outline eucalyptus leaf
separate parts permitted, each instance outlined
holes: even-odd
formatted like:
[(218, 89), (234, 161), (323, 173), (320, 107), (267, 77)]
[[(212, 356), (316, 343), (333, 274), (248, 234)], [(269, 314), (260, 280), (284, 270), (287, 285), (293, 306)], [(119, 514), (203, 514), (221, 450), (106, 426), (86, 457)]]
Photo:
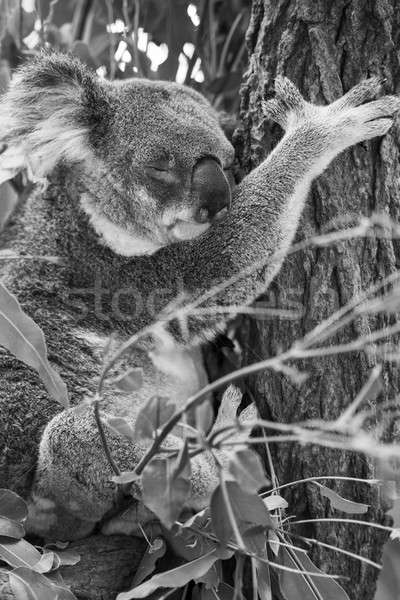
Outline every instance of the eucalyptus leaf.
[(252, 450), (247, 448), (245, 449), (240, 449), (232, 454), (228, 466), (228, 470), (243, 490), (251, 493), (255, 493), (262, 487), (268, 485), (269, 481), (265, 475), (263, 466), (260, 457)]
[(191, 487), (190, 478), (191, 470), (187, 444), (185, 443), (177, 459), (165, 458), (154, 458), (147, 466), (142, 474), (143, 502), (151, 511), (155, 513), (165, 527), (170, 528), (178, 518), (182, 510), (189, 495)]
[(11, 520), (6, 517), (0, 516), (0, 536), (6, 536), (18, 540), (24, 537), (25, 533), (24, 527), (21, 522)]
[(142, 583), (154, 570), (157, 562), (166, 552), (166, 546), (165, 542), (162, 538), (158, 537), (147, 548), (140, 562), (135, 574), (132, 584), (135, 587)]
[(369, 508), (369, 505), (352, 501), (344, 498), (334, 491), (329, 488), (318, 483), (314, 481), (313, 483), (319, 488), (321, 495), (329, 499), (331, 506), (335, 509), (344, 512), (348, 514), (363, 514), (367, 512)]
[(185, 585), (194, 579), (200, 578), (208, 572), (210, 568), (218, 558), (215, 550), (211, 550), (210, 552), (190, 562), (163, 573), (157, 574), (147, 581), (129, 591), (118, 594), (117, 600), (129, 600), (135, 598), (144, 598), (159, 588), (178, 588)]
[[(242, 533), (256, 526), (260, 526), (266, 528), (273, 528), (273, 524), (268, 511), (262, 499), (256, 494), (251, 494), (247, 493), (234, 481), (226, 481), (225, 484), (229, 501), (232, 511), (233, 516), (237, 524), (239, 529)], [(210, 505), (212, 523), (214, 531), (218, 538), (222, 543), (226, 543), (231, 539), (233, 532), (232, 526), (221, 486), (220, 483), (212, 494)]]
[(115, 433), (124, 437), (133, 442), (135, 441), (135, 432), (127, 421), (122, 417), (117, 417), (106, 415), (108, 416), (102, 416), (102, 420), (106, 426), (112, 430)]
[(66, 386), (59, 375), (50, 364), (47, 357), (47, 351), (43, 332), (39, 327), (28, 315), (24, 313), (16, 298), (0, 283), (0, 344), (8, 350), (18, 359), (37, 371), (51, 397), (59, 402), (66, 408), (69, 404)]
[(165, 397), (153, 396), (139, 412), (136, 419), (134, 436), (136, 440), (140, 441), (147, 440), (153, 440), (155, 434), (160, 427), (169, 420), (170, 417), (175, 413), (176, 407), (172, 401)]
[(41, 558), (41, 553), (31, 544), (24, 539), (16, 540), (0, 536), (0, 558), (12, 567), (25, 567), (34, 568)]
[(143, 370), (140, 368), (132, 368), (117, 377), (113, 382), (116, 387), (122, 391), (127, 392), (137, 391), (142, 387), (143, 383)]
[(57, 585), (43, 575), (25, 567), (19, 567), (10, 572), (10, 582), (12, 589), (15, 579), (23, 582), (29, 590), (32, 600), (76, 600), (76, 598), (70, 590), (64, 587)]
[(312, 588), (316, 587), (323, 600), (350, 600), (344, 589), (333, 578), (325, 577), (316, 577), (302, 575), (301, 571), (320, 573), (323, 572), (315, 566), (307, 554), (293, 549), (289, 552), (287, 548), (282, 547), (282, 563), (286, 566), (299, 569), (299, 573), (295, 573), (287, 571), (282, 571), (280, 579), (280, 586), (283, 596), (288, 600), (297, 600), (300, 598), (303, 600), (315, 600), (315, 595)]
[(26, 502), (19, 496), (14, 492), (8, 489), (0, 489), (0, 515), (8, 518), (15, 521), (23, 522), (27, 518), (28, 512), (28, 508)]

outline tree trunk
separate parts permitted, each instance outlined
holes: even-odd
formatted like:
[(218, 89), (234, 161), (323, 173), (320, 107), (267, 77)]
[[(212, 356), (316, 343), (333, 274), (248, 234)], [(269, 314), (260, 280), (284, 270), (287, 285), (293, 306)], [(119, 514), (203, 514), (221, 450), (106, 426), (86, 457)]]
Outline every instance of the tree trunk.
[[(400, 3), (395, 0), (253, 0), (252, 15), (247, 37), (250, 62), (241, 91), (241, 128), (237, 134), (236, 145), (240, 162), (245, 173), (254, 168), (276, 143), (280, 133), (278, 128), (263, 118), (261, 100), (273, 92), (274, 78), (279, 73), (290, 78), (311, 102), (321, 104), (332, 102), (361, 80), (371, 75), (384, 75), (386, 92), (396, 93), (400, 84), (399, 44), (400, 40)], [(249, 363), (272, 356), (289, 347), (325, 318), (369, 286), (395, 270), (399, 254), (399, 245), (389, 240), (359, 239), (296, 253), (288, 258), (270, 290), (268, 300), (281, 307), (304, 306), (304, 316), (294, 321), (246, 319), (241, 331), (245, 362)], [(398, 122), (386, 137), (353, 148), (337, 159), (313, 186), (299, 232), (299, 239), (329, 230), (331, 221), (349, 214), (359, 216), (381, 211), (399, 222), (400, 187)], [(376, 361), (373, 355), (360, 352), (314, 360), (295, 365), (309, 372), (309, 378), (299, 387), (282, 375), (263, 372), (247, 381), (248, 390), (255, 397), (262, 415), (279, 422), (295, 422), (311, 419), (331, 420), (338, 416), (360, 390)], [(281, 484), (310, 476), (339, 475), (368, 478), (374, 477), (374, 465), (363, 456), (311, 446), (271, 444), (273, 466)], [(384, 536), (367, 527), (326, 523), (307, 529), (309, 536), (363, 555), (379, 562)], [(320, 567), (328, 572), (349, 577), (343, 584), (351, 598), (373, 599), (377, 573), (375, 569), (337, 553), (313, 548), (312, 557)], [(333, 512), (314, 484), (290, 487), (284, 494), (289, 502), (289, 513), (299, 518), (340, 517), (352, 516)], [(346, 497), (372, 505), (365, 518), (381, 523), (385, 522), (385, 501), (377, 491), (364, 484), (351, 485), (328, 482), (330, 486)], [(346, 342), (384, 325), (384, 318), (367, 319), (363, 317), (356, 320), (333, 339), (335, 343)], [(400, 384), (398, 368), (386, 367), (384, 377), (384, 390), (378, 400), (384, 401), (398, 393)]]

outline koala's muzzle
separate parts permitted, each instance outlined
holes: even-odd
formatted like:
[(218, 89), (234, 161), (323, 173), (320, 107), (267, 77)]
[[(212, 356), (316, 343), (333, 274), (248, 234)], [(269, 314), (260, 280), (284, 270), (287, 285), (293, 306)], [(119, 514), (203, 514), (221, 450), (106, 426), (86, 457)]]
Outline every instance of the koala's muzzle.
[(205, 158), (198, 161), (194, 167), (192, 179), (192, 197), (197, 199), (194, 217), (197, 223), (205, 223), (211, 221), (225, 213), (230, 206), (231, 198), (231, 190), (227, 179), (222, 169), (215, 159)]

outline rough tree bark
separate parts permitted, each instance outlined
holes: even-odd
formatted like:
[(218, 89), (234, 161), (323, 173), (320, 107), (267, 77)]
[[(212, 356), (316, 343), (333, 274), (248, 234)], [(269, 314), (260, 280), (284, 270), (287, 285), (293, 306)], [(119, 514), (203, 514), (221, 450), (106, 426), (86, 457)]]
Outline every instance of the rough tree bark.
[[(254, 0), (247, 40), (250, 59), (241, 92), (241, 126), (236, 141), (238, 156), (245, 173), (254, 168), (275, 144), (280, 133), (277, 127), (264, 120), (260, 101), (273, 91), (273, 80), (278, 73), (288, 76), (311, 102), (323, 104), (333, 101), (362, 79), (374, 74), (386, 77), (386, 91), (398, 94), (400, 83), (399, 45), (400, 39), (400, 3), (395, 0)], [(289, 257), (271, 289), (275, 303), (283, 308), (300, 302), (305, 309), (305, 315), (297, 321), (269, 320), (263, 322), (247, 319), (241, 331), (245, 362), (249, 363), (273, 355), (287, 348), (322, 320), (372, 284), (395, 270), (399, 256), (399, 245), (387, 240), (353, 240), (324, 248), (307, 250)], [(300, 229), (299, 239), (328, 230), (331, 221), (349, 214), (368, 215), (376, 211), (388, 214), (398, 222), (400, 214), (399, 122), (385, 138), (351, 149), (338, 159), (313, 186)], [(283, 376), (266, 371), (246, 382), (264, 417), (283, 422), (336, 418), (358, 392), (367, 378), (376, 358), (360, 353), (315, 360), (299, 365), (311, 375), (302, 386), (296, 386)], [(363, 456), (313, 447), (285, 446), (271, 445), (273, 462), (280, 483), (317, 475), (346, 475), (360, 477), (374, 477), (374, 466)], [(349, 580), (343, 584), (352, 600), (356, 598), (373, 599), (377, 574), (375, 570), (340, 554), (314, 549), (312, 558), (328, 572), (348, 576)], [(307, 530), (310, 536), (364, 555), (379, 561), (384, 538), (369, 528), (323, 524)], [(315, 485), (293, 487), (285, 494), (290, 506), (290, 513), (304, 518), (332, 516), (327, 502), (321, 498)], [(379, 493), (364, 485), (353, 486), (329, 484), (345, 496), (371, 504), (368, 519), (385, 522), (385, 501)], [(383, 325), (383, 320), (359, 318), (333, 341), (343, 343)], [(384, 391), (378, 401), (384, 401), (399, 392), (399, 370), (388, 366), (385, 372)]]

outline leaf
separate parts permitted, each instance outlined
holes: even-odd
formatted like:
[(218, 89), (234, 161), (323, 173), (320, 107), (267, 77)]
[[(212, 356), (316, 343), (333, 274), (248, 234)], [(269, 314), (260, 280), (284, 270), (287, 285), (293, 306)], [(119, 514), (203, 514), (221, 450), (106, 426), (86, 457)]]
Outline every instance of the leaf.
[(41, 554), (35, 547), (25, 540), (21, 539), (16, 541), (5, 537), (0, 537), (0, 558), (13, 567), (28, 567), (32, 568), (41, 560)]
[(156, 590), (161, 587), (170, 588), (178, 588), (184, 586), (192, 580), (203, 576), (211, 567), (218, 558), (215, 549), (211, 551), (195, 560), (175, 568), (169, 571), (155, 575), (149, 580), (135, 588), (129, 591), (118, 594), (117, 600), (129, 600), (133, 598), (144, 598)]
[(275, 556), (278, 556), (280, 544), (279, 543), (279, 539), (275, 531), (272, 530), (268, 532), (268, 542), (271, 549)]
[[(59, 564), (59, 561), (55, 559), (55, 555), (53, 551), (47, 550), (42, 555), (38, 563), (34, 566), (34, 570), (39, 573), (46, 573), (50, 571), (54, 568), (58, 568)], [(56, 563), (56, 565), (53, 564)]]
[(400, 528), (396, 528), (395, 530), (394, 528), (390, 534), (390, 539), (393, 540), (400, 540)]
[(139, 585), (145, 579), (154, 571), (158, 559), (165, 555), (166, 550), (166, 546), (165, 542), (162, 538), (158, 537), (147, 548), (140, 562), (135, 574), (132, 584), (135, 587)]
[(173, 402), (167, 398), (154, 395), (138, 413), (135, 426), (135, 438), (137, 441), (146, 440), (153, 440), (155, 432), (175, 413), (176, 408)]
[(256, 493), (261, 487), (266, 486), (269, 482), (265, 475), (260, 457), (253, 451), (249, 449), (241, 449), (232, 454), (229, 462), (228, 469), (242, 489), (250, 493)]
[(272, 600), (271, 580), (270, 573), (270, 569), (269, 565), (258, 560), (252, 558), (255, 562), (257, 577), (258, 594), (260, 599), (265, 600)]
[(69, 407), (67, 388), (58, 373), (53, 369), (48, 361), (45, 341), (43, 333), (37, 324), (27, 315), (23, 312), (16, 298), (0, 283), (0, 344), (12, 353), (18, 359), (37, 371), (51, 397), (61, 403), (65, 407)]
[[(267, 528), (273, 528), (273, 524), (268, 511), (262, 499), (257, 494), (249, 494), (243, 491), (241, 487), (234, 481), (226, 481), (225, 483), (232, 511), (240, 531), (243, 532), (257, 525)], [(220, 483), (212, 494), (210, 505), (212, 523), (214, 531), (220, 541), (226, 544), (231, 539), (233, 532), (231, 523), (228, 516), (222, 490)]]
[(186, 441), (177, 459), (163, 458), (156, 458), (151, 461), (145, 469), (142, 475), (143, 503), (158, 516), (163, 525), (170, 529), (179, 516), (189, 495), (191, 487), (190, 478), (191, 470), (187, 444)]
[(363, 514), (367, 512), (369, 508), (369, 505), (352, 501), (342, 497), (334, 491), (329, 488), (318, 483), (314, 481), (313, 483), (319, 488), (321, 495), (329, 499), (331, 505), (334, 509), (350, 514)]
[(176, 532), (172, 530), (172, 534), (168, 541), (175, 553), (189, 561), (199, 557), (203, 555), (216, 547), (218, 543), (201, 534), (214, 534), (211, 523), (211, 519), (209, 509), (207, 508), (192, 516), (179, 527)]
[(287, 502), (284, 498), (277, 494), (273, 494), (262, 499), (270, 512), (271, 511), (278, 509), (285, 509), (289, 506)]
[(23, 582), (29, 590), (32, 600), (76, 600), (76, 598), (72, 592), (66, 588), (56, 585), (49, 579), (43, 575), (25, 567), (19, 567), (9, 573), (11, 587), (14, 588), (15, 579)]
[(224, 582), (221, 582), (217, 589), (215, 593), (213, 591), (204, 589), (202, 591), (201, 600), (231, 600), (236, 597), (237, 600), (244, 600), (244, 596), (241, 592), (237, 591), (235, 597), (235, 591), (233, 587)]
[(6, 536), (18, 540), (24, 537), (25, 533), (24, 527), (20, 522), (11, 520), (6, 517), (0, 517), (0, 536)]
[(143, 368), (132, 368), (127, 371), (118, 377), (114, 379), (113, 384), (119, 389), (125, 392), (130, 392), (139, 390), (143, 384)]
[[(288, 600), (297, 600), (300, 598), (303, 600), (315, 600), (315, 596), (306, 578), (310, 578), (314, 587), (318, 590), (323, 600), (349, 600), (348, 596), (341, 586), (332, 578), (313, 577), (286, 571), (281, 571), (280, 586), (283, 596)], [(298, 568), (307, 572), (323, 573), (315, 566), (307, 554), (291, 549), (291, 551), (296, 559), (292, 558), (287, 548), (282, 547), (283, 565), (293, 568)]]
[(210, 400), (207, 399), (191, 411), (194, 417), (194, 426), (196, 430), (205, 434), (209, 432), (214, 422), (214, 412)]
[(140, 475), (138, 475), (133, 471), (123, 471), (118, 475), (111, 477), (112, 481), (118, 484), (122, 485), (126, 484), (131, 483), (140, 479)]
[(400, 544), (398, 540), (394, 540), (385, 544), (383, 552), (383, 567), (379, 576), (375, 598), (381, 600), (397, 600), (400, 587), (400, 571), (399, 567), (400, 561)]
[(135, 442), (135, 432), (129, 424), (124, 418), (120, 417), (108, 416), (102, 416), (102, 420), (106, 426), (112, 430), (115, 433), (124, 437), (133, 442)]
[(64, 542), (57, 541), (57, 542), (46, 544), (44, 547), (44, 551), (48, 550), (52, 551), (55, 557), (55, 562), (59, 562), (57, 566), (53, 565), (53, 569), (57, 568), (60, 566), (72, 566), (78, 563), (81, 559), (80, 554), (73, 549), (68, 549), (69, 542), (64, 543)]
[(26, 502), (18, 495), (14, 492), (8, 489), (0, 489), (0, 515), (8, 518), (12, 520), (17, 521), (23, 522), (27, 518), (28, 512), (28, 508)]

